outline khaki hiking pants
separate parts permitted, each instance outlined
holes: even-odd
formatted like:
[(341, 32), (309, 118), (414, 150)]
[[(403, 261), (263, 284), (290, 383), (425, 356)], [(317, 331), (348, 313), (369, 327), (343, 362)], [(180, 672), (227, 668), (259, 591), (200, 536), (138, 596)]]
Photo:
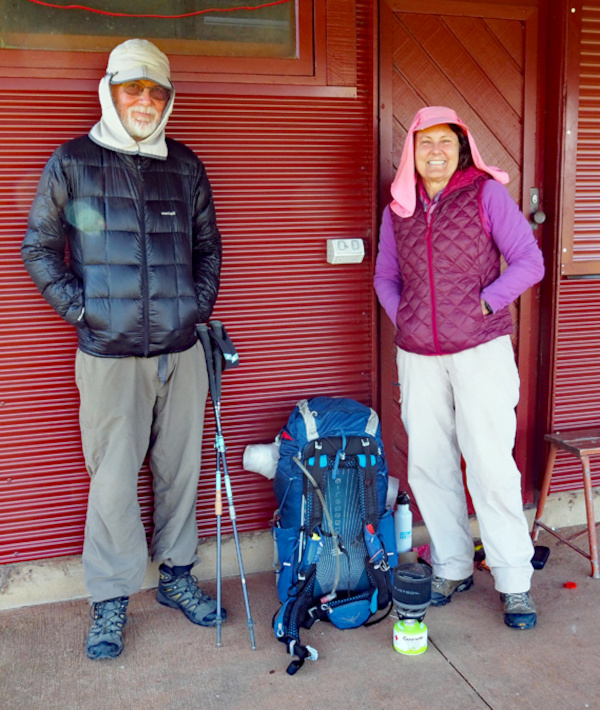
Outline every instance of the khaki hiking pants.
[(138, 474), (148, 451), (153, 480), (154, 504), (154, 530), (150, 548), (152, 559), (171, 566), (197, 563), (196, 499), (200, 468), (204, 413), (208, 389), (208, 377), (202, 345), (198, 343), (184, 352), (147, 358), (132, 357), (106, 358), (91, 356), (78, 350), (76, 356), (76, 380), (81, 399), (80, 422), (83, 449), (87, 468), (91, 478), (84, 540), (83, 561), (85, 584), (93, 603), (119, 596), (130, 596), (141, 588), (148, 562), (148, 548), (138, 500)]
[(408, 480), (431, 538), (431, 549), (434, 575), (453, 580), (461, 580), (472, 574), (474, 547), (470, 530), (461, 464), (461, 452), (466, 462), (466, 480), (478, 520), (487, 563), (494, 578), (496, 589), (502, 593), (528, 592), (533, 569), (530, 563), (533, 547), (524, 514), (521, 492), (521, 476), (512, 454), (516, 431), (515, 409), (519, 396), (519, 378), (510, 337), (506, 335), (456, 354), (441, 356), (424, 356), (398, 350), (397, 357), (403, 420), (409, 439)]

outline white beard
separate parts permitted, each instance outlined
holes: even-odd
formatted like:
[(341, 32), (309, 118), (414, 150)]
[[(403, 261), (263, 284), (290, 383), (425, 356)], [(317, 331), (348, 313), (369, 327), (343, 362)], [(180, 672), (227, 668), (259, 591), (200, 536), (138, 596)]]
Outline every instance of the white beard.
[[(160, 121), (160, 114), (151, 106), (138, 106), (134, 105), (129, 107), (126, 111), (119, 115), (124, 126), (128, 133), (135, 139), (140, 140), (149, 137), (156, 129)], [(134, 111), (137, 113), (145, 113), (153, 117), (153, 120), (149, 122), (141, 122), (135, 119), (132, 115)]]

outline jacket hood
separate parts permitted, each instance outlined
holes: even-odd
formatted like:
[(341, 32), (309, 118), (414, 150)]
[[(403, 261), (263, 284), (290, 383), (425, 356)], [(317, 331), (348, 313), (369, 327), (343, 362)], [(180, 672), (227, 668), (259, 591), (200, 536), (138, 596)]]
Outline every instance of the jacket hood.
[(128, 133), (120, 119), (112, 97), (110, 87), (111, 75), (106, 74), (100, 82), (99, 93), (102, 115), (100, 121), (93, 126), (89, 133), (90, 139), (101, 146), (117, 152), (165, 160), (168, 154), (167, 144), (165, 138), (165, 128), (173, 108), (174, 96), (174, 89), (164, 110), (159, 124), (154, 132), (144, 140), (137, 141)]
[(451, 108), (440, 106), (430, 106), (418, 111), (410, 125), (404, 145), (399, 167), (391, 187), (392, 201), (389, 207), (399, 216), (405, 218), (413, 215), (416, 205), (416, 193), (415, 186), (417, 178), (414, 157), (414, 136), (415, 132), (441, 124), (454, 124), (460, 127), (468, 139), (475, 167), (487, 173), (500, 183), (505, 184), (509, 181), (509, 176), (505, 171), (493, 166), (486, 166), (477, 148), (474, 138), (466, 125)]
[[(165, 137), (165, 128), (174, 104), (174, 88), (170, 78), (170, 64), (168, 58), (157, 46), (145, 39), (130, 39), (116, 46), (109, 55), (106, 73), (99, 85), (99, 94), (102, 111), (102, 119), (92, 127), (89, 137), (96, 143), (113, 151), (165, 160), (168, 153)], [(154, 133), (142, 140), (137, 141), (127, 132), (120, 119), (110, 89), (111, 85), (135, 80), (148, 79), (171, 90), (171, 96), (165, 107), (160, 121)]]

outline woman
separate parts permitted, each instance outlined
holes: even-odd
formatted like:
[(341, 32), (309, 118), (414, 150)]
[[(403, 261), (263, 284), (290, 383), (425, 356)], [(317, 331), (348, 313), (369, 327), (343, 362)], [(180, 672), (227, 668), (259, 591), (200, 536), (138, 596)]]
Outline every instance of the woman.
[[(441, 605), (449, 603), (454, 592), (468, 590), (473, 584), (473, 542), (470, 531), (461, 467), (461, 452), (466, 462), (467, 485), (477, 514), (487, 561), (504, 606), (504, 622), (512, 628), (532, 628), (538, 619), (530, 592), (533, 549), (522, 507), (521, 477), (512, 455), (516, 430), (515, 410), (519, 393), (519, 379), (510, 338), (512, 327), (509, 304), (543, 277), (543, 260), (529, 224), (502, 183), (508, 182), (508, 174), (483, 162), (470, 131), (453, 110), (445, 107), (426, 107), (417, 112), (407, 136), (398, 172), (391, 188), (393, 200), (383, 213), (374, 285), (381, 305), (397, 327), (396, 344), (403, 421), (409, 438), (408, 479), (431, 538), (433, 569), (432, 604)], [(500, 255), (504, 256), (508, 267), (500, 274)]]

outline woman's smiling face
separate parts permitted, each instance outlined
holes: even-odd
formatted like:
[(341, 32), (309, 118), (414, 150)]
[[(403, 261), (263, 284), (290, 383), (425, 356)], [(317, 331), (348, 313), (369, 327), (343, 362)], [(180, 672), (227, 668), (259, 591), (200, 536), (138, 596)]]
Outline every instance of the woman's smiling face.
[(415, 168), (423, 180), (428, 194), (432, 197), (445, 187), (458, 167), (459, 155), (459, 138), (448, 124), (439, 124), (415, 133)]

